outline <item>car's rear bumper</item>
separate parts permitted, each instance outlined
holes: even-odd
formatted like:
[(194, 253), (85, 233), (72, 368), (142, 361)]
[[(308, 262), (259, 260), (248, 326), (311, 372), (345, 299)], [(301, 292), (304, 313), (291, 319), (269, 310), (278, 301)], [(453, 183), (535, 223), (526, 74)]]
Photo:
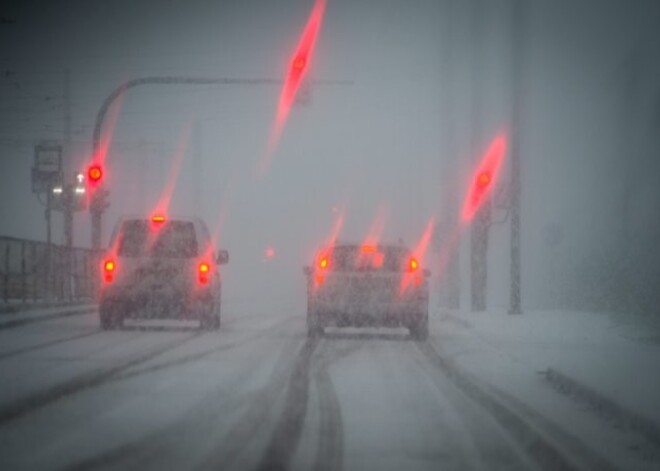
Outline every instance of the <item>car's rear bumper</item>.
[(325, 326), (335, 325), (340, 326), (406, 326), (415, 325), (425, 321), (428, 316), (428, 300), (422, 300), (414, 302), (398, 303), (344, 304), (328, 302), (310, 302), (308, 315), (314, 318), (315, 323)]
[(214, 308), (215, 301), (210, 292), (204, 292), (198, 293), (194, 296), (153, 294), (135, 294), (131, 295), (115, 292), (102, 295), (101, 302), (117, 316), (127, 319), (170, 319), (197, 320), (210, 314)]

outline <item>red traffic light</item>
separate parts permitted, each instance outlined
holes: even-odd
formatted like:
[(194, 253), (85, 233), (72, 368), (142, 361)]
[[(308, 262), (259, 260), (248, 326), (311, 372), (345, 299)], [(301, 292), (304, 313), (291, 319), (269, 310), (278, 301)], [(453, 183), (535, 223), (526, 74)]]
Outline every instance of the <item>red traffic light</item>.
[(101, 181), (103, 177), (103, 171), (100, 165), (93, 165), (88, 168), (88, 173), (87, 171), (89, 181), (93, 183), (97, 183)]

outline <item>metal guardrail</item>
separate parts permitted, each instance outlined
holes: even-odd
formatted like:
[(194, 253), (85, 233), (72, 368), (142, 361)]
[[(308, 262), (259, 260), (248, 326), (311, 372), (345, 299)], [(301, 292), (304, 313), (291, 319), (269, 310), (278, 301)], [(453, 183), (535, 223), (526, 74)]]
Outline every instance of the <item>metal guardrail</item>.
[(53, 244), (49, 245), (45, 242), (0, 236), (0, 298), (5, 302), (61, 301), (85, 299), (92, 299), (97, 291), (99, 282), (98, 269), (100, 261), (100, 252), (82, 248), (70, 248)]

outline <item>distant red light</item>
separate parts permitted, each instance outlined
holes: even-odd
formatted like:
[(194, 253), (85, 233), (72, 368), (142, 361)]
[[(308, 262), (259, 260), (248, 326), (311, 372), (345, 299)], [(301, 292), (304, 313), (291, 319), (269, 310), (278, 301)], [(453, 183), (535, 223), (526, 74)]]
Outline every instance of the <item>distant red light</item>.
[(319, 263), (320, 268), (325, 269), (328, 267), (328, 260), (327, 258), (323, 258)]
[(274, 257), (275, 255), (275, 250), (271, 247), (270, 247), (266, 249), (265, 254), (266, 258), (268, 258), (269, 259)]
[(415, 271), (418, 269), (419, 265), (417, 260), (416, 259), (411, 257), (409, 261), (409, 270), (411, 271)]
[(162, 223), (166, 221), (166, 217), (163, 215), (154, 215), (152, 218), (152, 222), (157, 223)]

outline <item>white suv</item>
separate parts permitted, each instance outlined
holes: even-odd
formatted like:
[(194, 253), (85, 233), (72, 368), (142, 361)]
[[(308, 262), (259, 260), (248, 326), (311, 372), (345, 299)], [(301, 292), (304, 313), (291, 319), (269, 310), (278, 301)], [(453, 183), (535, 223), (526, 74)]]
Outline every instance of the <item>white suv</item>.
[(228, 262), (228, 251), (221, 250), (215, 253), (208, 230), (202, 220), (195, 218), (169, 218), (157, 215), (150, 218), (140, 217), (125, 217), (119, 220), (113, 232), (109, 248), (102, 261), (102, 282), (100, 298), (100, 322), (103, 329), (121, 327), (125, 318), (199, 320), (201, 328), (210, 330), (220, 328), (221, 280), (218, 266)]

